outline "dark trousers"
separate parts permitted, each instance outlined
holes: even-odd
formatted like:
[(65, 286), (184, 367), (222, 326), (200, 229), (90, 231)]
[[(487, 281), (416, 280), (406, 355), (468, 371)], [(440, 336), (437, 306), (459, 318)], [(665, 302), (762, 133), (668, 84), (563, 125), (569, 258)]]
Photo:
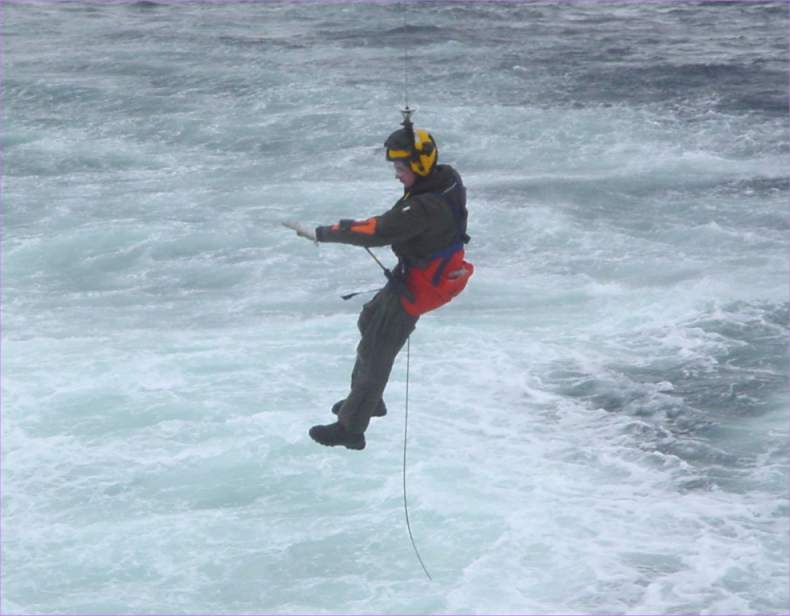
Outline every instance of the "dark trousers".
[(416, 326), (418, 318), (408, 314), (401, 305), (400, 295), (390, 287), (385, 287), (370, 301), (365, 304), (358, 320), (358, 327), (362, 337), (357, 348), (357, 356), (351, 379), (351, 390), (338, 413), (339, 420), (347, 430), (353, 433), (363, 433), (367, 428), (371, 417), (381, 401), (395, 358)]

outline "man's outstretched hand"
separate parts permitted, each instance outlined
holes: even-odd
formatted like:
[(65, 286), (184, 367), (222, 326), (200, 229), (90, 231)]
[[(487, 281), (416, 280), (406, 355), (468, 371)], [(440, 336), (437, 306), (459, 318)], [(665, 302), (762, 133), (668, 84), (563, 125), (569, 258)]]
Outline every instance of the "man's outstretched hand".
[(316, 244), (318, 244), (314, 229), (307, 226), (301, 223), (293, 221), (286, 221), (281, 224), (286, 227), (296, 232), (298, 236), (303, 237), (314, 242)]

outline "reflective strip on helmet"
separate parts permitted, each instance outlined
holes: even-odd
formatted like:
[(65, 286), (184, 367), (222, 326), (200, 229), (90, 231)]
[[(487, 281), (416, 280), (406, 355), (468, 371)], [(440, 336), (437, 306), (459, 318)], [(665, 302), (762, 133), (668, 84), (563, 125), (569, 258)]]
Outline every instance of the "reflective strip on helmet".
[(399, 150), (387, 149), (387, 158), (388, 160), (404, 158), (411, 158), (411, 153), (406, 150)]

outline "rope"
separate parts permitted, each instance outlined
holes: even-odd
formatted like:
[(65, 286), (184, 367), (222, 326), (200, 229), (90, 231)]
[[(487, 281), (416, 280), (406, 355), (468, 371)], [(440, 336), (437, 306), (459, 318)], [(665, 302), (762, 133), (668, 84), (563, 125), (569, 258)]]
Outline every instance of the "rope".
[[(408, 45), (404, 42), (404, 90), (405, 108), (408, 109), (409, 107), (408, 92), (409, 88), (408, 77)], [(402, 13), (403, 13), (403, 22), (404, 24), (403, 29), (404, 41), (407, 39), (407, 28), (406, 7), (404, 2)]]
[[(407, 488), (407, 477), (406, 473), (407, 463), (408, 423), (410, 370), (410, 336), (406, 341), (407, 349), (406, 382), (403, 453), (402, 480), (404, 513), (409, 537), (415, 554), (427, 578), (432, 581), (432, 578), (423, 561), (416, 544), (411, 528), (408, 509)], [(406, 2), (401, 2), (401, 9), (403, 16), (404, 56), (404, 87), (405, 113), (409, 112), (409, 101), (408, 94), (409, 90), (408, 69), (408, 45), (406, 44), (407, 28)], [(386, 273), (390, 273), (369, 249), (370, 254)], [(404, 115), (405, 119), (408, 120), (408, 115)]]
[(404, 425), (403, 464), (403, 470), (402, 474), (403, 482), (403, 500), (406, 523), (409, 536), (414, 552), (428, 579), (432, 581), (432, 578), (425, 565), (421, 557), (413, 536), (410, 524), (408, 509), (407, 496), (406, 468), (407, 452), (408, 420), (409, 396), (410, 351), (410, 336), (407, 340), (407, 358), (406, 381), (406, 395)]
[(373, 259), (385, 273), (385, 274), (389, 272), (389, 271), (376, 256), (370, 249), (369, 247), (365, 246), (364, 248)]

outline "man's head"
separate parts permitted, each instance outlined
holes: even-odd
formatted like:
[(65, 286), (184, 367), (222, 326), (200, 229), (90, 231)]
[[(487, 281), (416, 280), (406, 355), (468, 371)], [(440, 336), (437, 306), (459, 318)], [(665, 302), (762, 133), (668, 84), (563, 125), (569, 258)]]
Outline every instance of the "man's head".
[[(402, 162), (410, 172), (420, 177), (426, 177), (435, 169), (438, 159), (438, 149), (432, 136), (425, 130), (412, 127), (410, 121), (407, 125), (391, 134), (385, 142), (387, 160), (394, 162)], [(399, 174), (397, 179), (403, 180)], [(398, 168), (396, 164), (396, 175)]]
[(394, 160), (393, 164), (395, 172), (395, 177), (403, 184), (404, 188), (409, 189), (413, 186), (416, 181), (418, 176), (411, 170), (407, 162), (400, 160)]

